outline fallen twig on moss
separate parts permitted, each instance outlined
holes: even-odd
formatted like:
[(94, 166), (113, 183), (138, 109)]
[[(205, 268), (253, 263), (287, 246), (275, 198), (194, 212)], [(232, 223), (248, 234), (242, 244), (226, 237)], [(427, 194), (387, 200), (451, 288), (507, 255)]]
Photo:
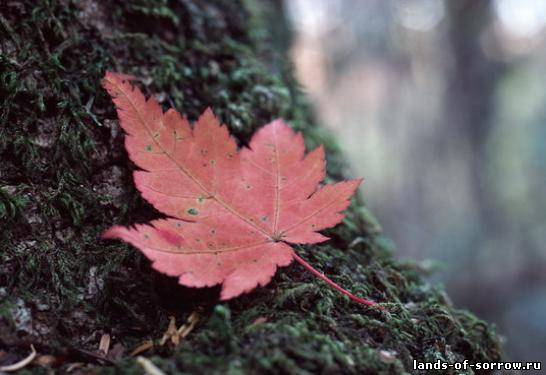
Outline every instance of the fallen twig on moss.
[(30, 347), (31, 349), (31, 353), (25, 358), (18, 362), (11, 365), (5, 366), (0, 366), (0, 372), (12, 372), (17, 371), (22, 369), (28, 365), (33, 361), (37, 354), (37, 353), (33, 345), (31, 343)]

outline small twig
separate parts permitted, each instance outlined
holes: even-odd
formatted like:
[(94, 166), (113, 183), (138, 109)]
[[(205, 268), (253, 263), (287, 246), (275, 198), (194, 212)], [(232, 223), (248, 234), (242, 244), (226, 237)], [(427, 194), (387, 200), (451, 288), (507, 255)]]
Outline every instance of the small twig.
[(169, 319), (169, 325), (167, 329), (160, 340), (160, 345), (162, 346), (166, 344), (169, 339), (176, 345), (177, 344), (175, 337), (177, 333), (176, 325), (176, 321), (174, 316), (170, 316)]
[(75, 370), (84, 366), (85, 366), (85, 363), (81, 362), (74, 362), (76, 363), (72, 363), (67, 367), (66, 372), (69, 373)]
[(31, 343), (30, 347), (31, 349), (31, 353), (25, 358), (18, 362), (11, 365), (5, 366), (0, 366), (0, 372), (10, 372), (17, 371), (25, 367), (33, 361), (37, 354), (37, 353), (33, 345)]
[(105, 355), (107, 355), (109, 350), (111, 338), (109, 334), (103, 334), (101, 337), (101, 339), (99, 345), (99, 351), (100, 351)]
[(175, 317), (171, 316), (168, 328), (163, 335), (159, 342), (161, 346), (165, 345), (169, 339), (174, 346), (179, 346), (181, 339), (185, 338), (195, 327), (198, 322), (199, 322), (200, 316), (198, 311), (194, 311), (189, 316), (186, 323), (182, 325), (177, 329)]
[(195, 327), (196, 325), (199, 321), (199, 315), (197, 311), (195, 311), (190, 314), (187, 321), (188, 323), (187, 325), (185, 324), (181, 326), (180, 327), (177, 331), (177, 335), (181, 338), (185, 338)]
[(153, 341), (149, 340), (147, 340), (134, 349), (129, 355), (133, 357), (144, 352), (154, 347), (154, 345)]
[(165, 375), (165, 373), (160, 369), (150, 360), (144, 357), (140, 356), (139, 355), (136, 359), (137, 363), (139, 363), (140, 364), (147, 375)]

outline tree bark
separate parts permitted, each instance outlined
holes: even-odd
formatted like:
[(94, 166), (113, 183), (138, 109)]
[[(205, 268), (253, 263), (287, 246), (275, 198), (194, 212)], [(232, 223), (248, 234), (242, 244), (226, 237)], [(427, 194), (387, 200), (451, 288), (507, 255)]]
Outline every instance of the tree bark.
[[(145, 340), (154, 340), (154, 348), (142, 353), (167, 373), (298, 373), (321, 372), (370, 374), (412, 372), (413, 360), (490, 361), (499, 359), (499, 341), (493, 329), (466, 311), (456, 310), (442, 291), (423, 282), (419, 265), (394, 261), (388, 241), (379, 232), (374, 219), (359, 200), (352, 205), (343, 224), (327, 232), (329, 243), (297, 248), (298, 255), (352, 293), (384, 303), (385, 310), (364, 307), (335, 292), (295, 263), (278, 271), (272, 283), (228, 303), (218, 302), (218, 288), (199, 290), (180, 287), (174, 280), (154, 272), (145, 258), (123, 243), (100, 241), (100, 233), (113, 224), (141, 222), (160, 216), (136, 194), (131, 179), (132, 166), (126, 156), (113, 105), (99, 85), (106, 69), (140, 76), (139, 86), (148, 94), (153, 93), (165, 107), (172, 106), (194, 120), (208, 105), (227, 124), (239, 143), (244, 144), (256, 128), (279, 116), (302, 132), (310, 149), (323, 142), (326, 146), (329, 179), (344, 178), (344, 160), (331, 137), (315, 127), (309, 108), (298, 89), (284, 51), (274, 48), (286, 44), (286, 36), (270, 32), (281, 12), (277, 1), (179, 1), (145, 0), (118, 2), (51, 0), (11, 0), (2, 6), (0, 22), (1, 37), (0, 78), (0, 215), (2, 222), (0, 249), (0, 366), (25, 357), (32, 343), (40, 355), (52, 355), (55, 361), (46, 365), (44, 360), (31, 366), (49, 366), (65, 371), (75, 361), (97, 372), (112, 367), (119, 372), (141, 371), (139, 362), (128, 354)], [(179, 346), (159, 343), (172, 315), (181, 324), (198, 316), (199, 322)], [(103, 334), (110, 334), (111, 343), (107, 361), (100, 358), (99, 343)]]

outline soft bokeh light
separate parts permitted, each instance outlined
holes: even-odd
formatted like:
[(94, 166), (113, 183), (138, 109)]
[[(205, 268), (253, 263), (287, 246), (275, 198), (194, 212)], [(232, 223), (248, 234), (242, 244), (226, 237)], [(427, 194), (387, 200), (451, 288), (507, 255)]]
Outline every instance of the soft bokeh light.
[(444, 4), (443, 0), (410, 0), (395, 2), (395, 13), (398, 20), (403, 26), (409, 29), (421, 31), (429, 31), (438, 25), (443, 18), (445, 13)]
[(519, 37), (531, 37), (542, 31), (546, 23), (546, 1), (540, 0), (494, 0), (494, 6), (495, 12), (501, 21), (503, 26), (511, 33)]
[(366, 178), (362, 190), (367, 203), (379, 218), (386, 235), (394, 239), (399, 257), (411, 257), (429, 264), (429, 259), (444, 266), (433, 278), (446, 284), (450, 295), (458, 305), (470, 308), (486, 319), (497, 323), (508, 336), (508, 353), (514, 360), (536, 360), (546, 344), (546, 321), (539, 324), (520, 320), (526, 314), (546, 314), (540, 301), (546, 294), (546, 127), (546, 1), (521, 0), (457, 1), (423, 0), (340, 0), (336, 1), (286, 0), (287, 9), (297, 32), (291, 51), (299, 79), (312, 100), (321, 123), (333, 132), (349, 160), (354, 174)]

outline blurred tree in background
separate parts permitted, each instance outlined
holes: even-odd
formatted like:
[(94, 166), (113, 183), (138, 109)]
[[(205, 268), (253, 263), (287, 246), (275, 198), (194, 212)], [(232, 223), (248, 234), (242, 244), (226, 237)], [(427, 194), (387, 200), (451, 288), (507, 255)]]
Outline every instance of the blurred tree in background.
[(363, 192), (369, 205), (379, 217), (387, 236), (394, 238), (400, 257), (415, 257), (422, 260), (424, 266), (435, 268), (434, 279), (444, 281), (456, 302), (470, 308), (483, 317), (497, 322), (508, 339), (508, 351), (515, 359), (540, 360), (546, 341), (546, 245), (546, 48), (546, 2), (529, 0), (468, 0), (454, 1), (424, 0), (285, 1), (297, 35), (293, 44), (292, 53), (300, 80), (314, 100), (322, 122), (335, 131), (351, 160), (355, 174), (364, 176)]

